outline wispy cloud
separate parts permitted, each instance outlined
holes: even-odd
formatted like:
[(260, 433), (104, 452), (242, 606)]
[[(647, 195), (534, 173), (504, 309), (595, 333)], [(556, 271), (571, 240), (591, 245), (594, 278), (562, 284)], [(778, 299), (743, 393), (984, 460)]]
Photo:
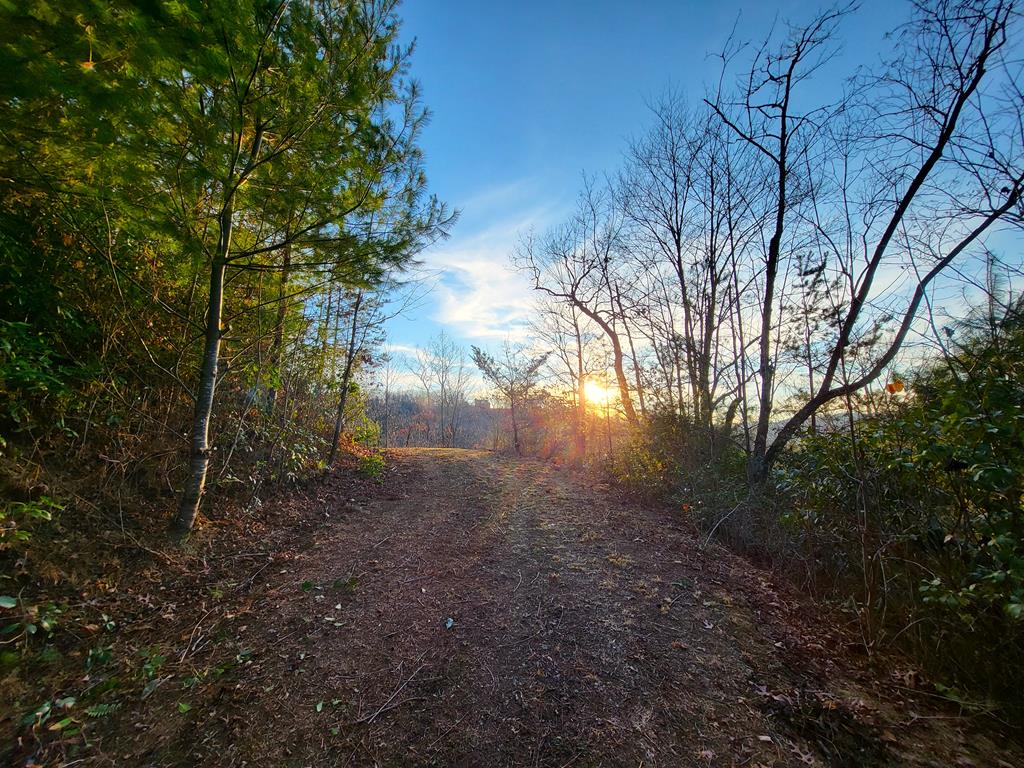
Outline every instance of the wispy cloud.
[(388, 342), (383, 345), (384, 351), (393, 356), (398, 356), (415, 355), (417, 351), (415, 346)]
[(471, 339), (498, 339), (507, 337), (517, 339), (525, 337), (531, 313), (531, 288), (524, 276), (513, 269), (508, 260), (513, 244), (502, 246), (492, 240), (477, 250), (471, 247), (439, 254), (438, 262), (443, 265), (443, 276), (436, 290), (437, 310), (434, 319), (451, 328), (459, 335)]
[(464, 204), (462, 227), (458, 227), (452, 239), (439, 245), (425, 257), (426, 265), (439, 273), (439, 280), (434, 292), (436, 303), (433, 319), (463, 338), (485, 341), (505, 339), (522, 340), (528, 338), (528, 325), (532, 312), (533, 292), (527, 278), (511, 265), (510, 259), (522, 234), (531, 229), (543, 229), (556, 221), (562, 210), (557, 200), (538, 205), (538, 185), (526, 179), (483, 190)]

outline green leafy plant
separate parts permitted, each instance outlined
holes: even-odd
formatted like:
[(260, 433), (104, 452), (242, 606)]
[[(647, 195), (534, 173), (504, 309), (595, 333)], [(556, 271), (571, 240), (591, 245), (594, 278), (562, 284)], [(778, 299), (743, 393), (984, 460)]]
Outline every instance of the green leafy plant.
[(142, 659), (142, 665), (140, 671), (145, 680), (150, 681), (156, 678), (167, 659), (167, 657), (161, 653), (159, 646), (151, 646), (139, 651), (139, 655)]
[(70, 393), (67, 383), (68, 376), (59, 361), (55, 341), (26, 323), (9, 321), (0, 319), (0, 398), (0, 416), (20, 427), (29, 421), (33, 404), (48, 401), (57, 405), (66, 400)]
[(379, 453), (372, 453), (360, 458), (358, 466), (359, 472), (366, 477), (373, 479), (379, 479), (383, 476), (386, 466), (384, 457)]
[(339, 590), (351, 594), (355, 593), (358, 587), (359, 579), (355, 576), (351, 576), (344, 579), (337, 579), (333, 580), (331, 585), (332, 589)]
[(695, 513), (699, 516), (704, 510), (733, 507), (747, 492), (743, 456), (728, 438), (731, 427), (728, 422), (710, 429), (699, 427), (687, 416), (669, 412), (654, 412), (634, 437), (605, 460), (603, 470), (615, 483), (632, 495), (648, 501), (670, 501), (685, 513)]
[(11, 596), (0, 596), (0, 608), (19, 611), (0, 628), (0, 635), (4, 643), (26, 649), (34, 638), (50, 638), (56, 630), (60, 615), (65, 611), (62, 607), (52, 602), (41, 605), (31, 605)]
[(43, 495), (37, 500), (25, 502), (15, 501), (0, 503), (0, 550), (11, 547), (27, 541), (31, 538), (34, 528), (40, 521), (47, 522), (51, 521), (55, 512), (63, 511), (64, 506), (54, 499)]
[(100, 644), (88, 650), (85, 664), (87, 670), (97, 669), (110, 663), (114, 658), (112, 646), (108, 645)]
[(110, 702), (92, 705), (86, 708), (85, 712), (89, 717), (98, 719), (109, 716), (121, 708), (121, 702)]
[(1024, 681), (1018, 671), (1024, 663), (1024, 304), (1019, 303), (1003, 316), (973, 331), (945, 359), (909, 378), (909, 396), (890, 397), (903, 387), (891, 387), (888, 402), (874, 404), (873, 412), (830, 432), (805, 435), (776, 472), (777, 487), (782, 496), (780, 523), (830, 591), (855, 609), (867, 644), (897, 640), (945, 680), (949, 688), (1008, 698)]
[(37, 730), (49, 722), (48, 731), (63, 731), (64, 735), (73, 735), (79, 731), (79, 721), (69, 715), (60, 718), (61, 713), (70, 711), (76, 705), (76, 698), (71, 696), (52, 699), (46, 701), (25, 715), (22, 719), (22, 724)]

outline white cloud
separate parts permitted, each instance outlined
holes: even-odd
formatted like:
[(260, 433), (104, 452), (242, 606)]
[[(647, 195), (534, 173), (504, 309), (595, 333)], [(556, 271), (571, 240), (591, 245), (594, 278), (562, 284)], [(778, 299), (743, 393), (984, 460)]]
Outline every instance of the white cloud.
[[(531, 229), (542, 229), (552, 224), (560, 213), (558, 205), (536, 206), (535, 186), (528, 181), (519, 181), (484, 190), (463, 205), (465, 223), (490, 219), (492, 223), (475, 230), (457, 227), (452, 239), (437, 246), (424, 257), (425, 267), (439, 272), (439, 280), (433, 292), (436, 303), (434, 319), (463, 338), (482, 340), (525, 340), (529, 335), (527, 327), (532, 314), (533, 291), (528, 279), (511, 265), (510, 259), (522, 234)], [(497, 213), (497, 217), (485, 215)]]
[(383, 346), (385, 352), (394, 356), (414, 355), (417, 351), (416, 347), (410, 345), (386, 342)]
[(444, 325), (451, 327), (461, 336), (471, 339), (501, 339), (506, 337), (517, 340), (525, 338), (531, 313), (531, 288), (528, 282), (508, 264), (506, 254), (481, 253), (470, 258), (453, 258), (451, 254), (446, 254), (445, 277), (436, 289), (438, 308), (435, 319)]

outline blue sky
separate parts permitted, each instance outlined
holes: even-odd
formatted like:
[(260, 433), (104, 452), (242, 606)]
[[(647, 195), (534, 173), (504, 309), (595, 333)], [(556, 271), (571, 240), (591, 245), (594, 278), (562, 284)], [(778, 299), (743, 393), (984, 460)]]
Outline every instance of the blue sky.
[[(649, 122), (648, 105), (671, 88), (697, 102), (719, 72), (713, 53), (720, 51), (735, 24), (738, 39), (759, 43), (774, 23), (807, 21), (828, 4), (815, 2), (737, 2), (574, 0), (471, 2), (460, 0), (407, 0), (402, 9), (404, 39), (418, 42), (410, 74), (422, 83), (425, 101), (434, 116), (422, 139), (432, 191), (462, 212), (451, 239), (435, 246), (422, 258), (437, 276), (433, 291), (413, 310), (389, 323), (388, 338), (397, 350), (423, 344), (443, 327), (461, 343), (494, 346), (520, 331), (529, 317), (530, 292), (525, 280), (507, 265), (520, 232), (552, 226), (566, 216), (580, 187), (582, 174), (614, 173), (630, 137), (642, 133)], [(902, 21), (910, 9), (906, 2), (866, 0), (857, 14), (845, 20), (842, 29), (843, 50), (833, 63), (836, 76), (850, 73), (856, 64), (873, 64), (885, 51), (884, 33)], [(835, 77), (822, 77), (821, 89), (837, 83)]]

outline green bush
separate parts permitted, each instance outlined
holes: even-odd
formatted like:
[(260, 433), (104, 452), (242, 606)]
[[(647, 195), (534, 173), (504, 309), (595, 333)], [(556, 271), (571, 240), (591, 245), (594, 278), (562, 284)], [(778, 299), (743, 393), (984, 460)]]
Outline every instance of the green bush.
[(776, 471), (777, 488), (788, 500), (780, 521), (837, 595), (854, 603), (869, 644), (897, 639), (948, 681), (1006, 699), (1017, 697), (1024, 680), (1024, 322), (1019, 306), (1000, 322), (975, 333), (948, 358), (916, 375), (905, 400), (828, 434), (803, 437)]
[(31, 404), (47, 403), (59, 406), (69, 397), (70, 391), (67, 385), (67, 377), (60, 364), (52, 342), (43, 335), (35, 332), (27, 323), (0, 320), (0, 413), (0, 417), (16, 426), (23, 426), (29, 420)]
[(12, 501), (0, 503), (0, 551), (10, 548), (31, 538), (33, 528), (41, 521), (47, 522), (51, 521), (54, 512), (63, 510), (63, 506), (54, 499), (44, 496), (37, 500), (24, 502)]
[(383, 476), (386, 466), (384, 457), (379, 453), (372, 453), (360, 458), (358, 466), (359, 472), (366, 477), (373, 479), (378, 479)]
[(633, 495), (645, 500), (663, 500), (679, 504), (702, 518), (713, 510), (732, 508), (747, 492), (744, 471), (743, 455), (729, 439), (727, 426), (710, 430), (697, 426), (685, 415), (664, 412), (652, 414), (642, 429), (609, 458), (606, 469), (615, 482)]

